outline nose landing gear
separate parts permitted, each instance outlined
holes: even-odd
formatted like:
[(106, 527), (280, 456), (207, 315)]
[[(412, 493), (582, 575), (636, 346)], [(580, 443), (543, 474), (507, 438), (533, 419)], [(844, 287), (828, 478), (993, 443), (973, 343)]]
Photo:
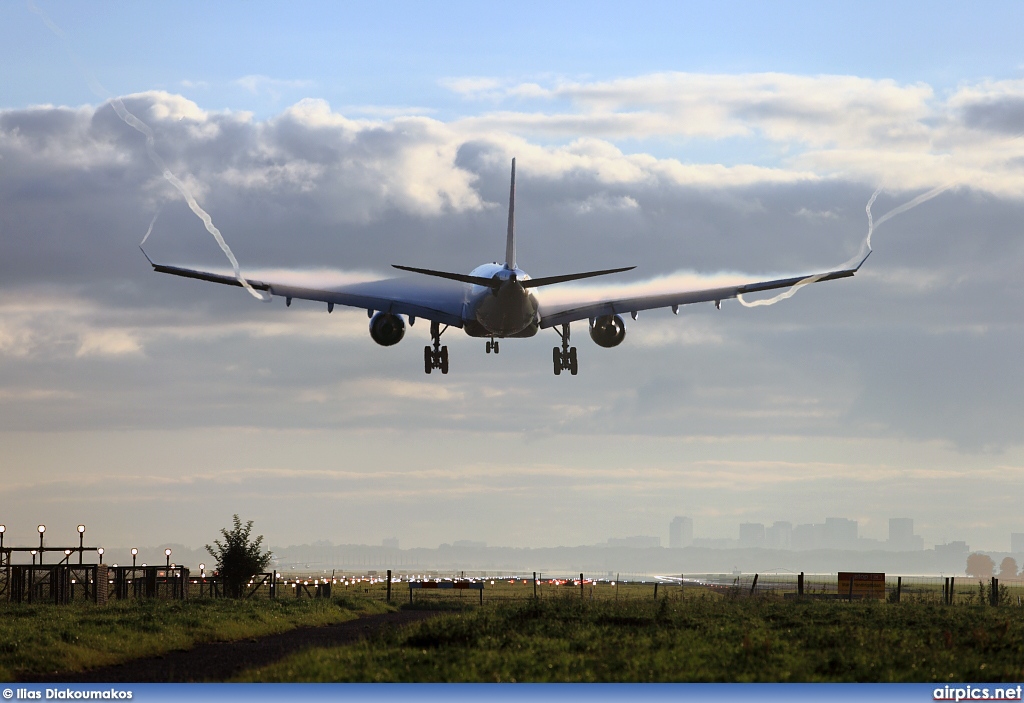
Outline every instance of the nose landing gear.
[(426, 374), (430, 374), (433, 369), (440, 369), (442, 374), (447, 374), (449, 369), (449, 359), (447, 346), (440, 346), (440, 337), (448, 328), (447, 324), (442, 330), (438, 322), (432, 321), (430, 332), (433, 343), (433, 347), (429, 346), (424, 346), (424, 366)]
[(577, 375), (578, 370), (577, 351), (576, 347), (569, 347), (570, 331), (569, 324), (563, 324), (560, 331), (556, 329), (562, 341), (561, 348), (557, 347), (553, 347), (553, 369), (555, 375), (560, 375), (562, 370), (568, 370), (572, 376)]
[(492, 337), (490, 341), (486, 342), (486, 353), (491, 353), (493, 349), (494, 354), (499, 354), (499, 342)]

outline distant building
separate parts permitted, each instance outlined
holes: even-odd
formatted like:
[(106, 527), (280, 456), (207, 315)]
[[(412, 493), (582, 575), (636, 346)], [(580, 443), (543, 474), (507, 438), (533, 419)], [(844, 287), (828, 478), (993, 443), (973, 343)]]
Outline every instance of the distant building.
[(399, 549), (399, 542), (398, 538), (392, 537), (383, 539), (382, 544), (383, 547), (389, 549)]
[(1011, 533), (1010, 538), (1010, 552), (1015, 555), (1024, 555), (1024, 533)]
[(452, 547), (459, 548), (486, 548), (486, 542), (481, 541), (465, 540), (457, 540), (452, 543)]
[(737, 541), (730, 538), (694, 538), (692, 545), (694, 547), (710, 549), (733, 549), (737, 547)]
[(622, 538), (609, 538), (607, 542), (608, 546), (613, 547), (644, 548), (661, 547), (661, 538), (654, 536), (633, 536)]
[(765, 530), (765, 547), (772, 549), (783, 549), (787, 550), (792, 548), (792, 539), (793, 527), (792, 523), (784, 521), (777, 521)]
[(792, 531), (792, 548), (796, 550), (811, 550), (824, 548), (825, 544), (825, 524), (799, 524), (794, 527)]
[(895, 551), (918, 551), (923, 550), (924, 546), (923, 538), (914, 534), (913, 519), (909, 518), (889, 518), (889, 533), (886, 548)]
[(853, 549), (857, 548), (858, 524), (856, 521), (843, 518), (826, 518), (824, 528), (825, 543), (824, 546), (831, 549)]
[(691, 518), (687, 517), (677, 516), (670, 523), (669, 530), (669, 548), (683, 548), (691, 545), (693, 541), (693, 522)]
[(763, 547), (765, 540), (765, 528), (763, 524), (759, 523), (741, 523), (739, 526), (739, 546), (742, 548)]
[(966, 566), (967, 558), (970, 552), (969, 546), (963, 541), (955, 541), (939, 545), (935, 545), (934, 549), (936, 558), (936, 566), (941, 572), (948, 573), (964, 573)]

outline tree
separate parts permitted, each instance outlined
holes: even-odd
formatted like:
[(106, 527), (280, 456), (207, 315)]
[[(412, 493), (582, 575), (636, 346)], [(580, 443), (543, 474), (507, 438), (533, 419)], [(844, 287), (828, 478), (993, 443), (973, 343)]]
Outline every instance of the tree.
[(1012, 557), (1007, 556), (1003, 559), (1000, 564), (999, 578), (1004, 579), (1009, 579), (1016, 578), (1018, 574), (1018, 566), (1016, 560)]
[(217, 561), (217, 571), (224, 584), (226, 595), (235, 598), (241, 598), (246, 583), (252, 576), (265, 570), (269, 564), (272, 556), (270, 552), (261, 553), (263, 535), (250, 539), (253, 521), (249, 521), (243, 526), (239, 517), (236, 513), (233, 517), (233, 529), (222, 528), (223, 543), (219, 540), (214, 541), (215, 548), (206, 544), (206, 549)]
[(965, 572), (968, 576), (980, 578), (989, 578), (994, 575), (995, 563), (993, 559), (987, 555), (982, 553), (973, 553), (968, 556)]

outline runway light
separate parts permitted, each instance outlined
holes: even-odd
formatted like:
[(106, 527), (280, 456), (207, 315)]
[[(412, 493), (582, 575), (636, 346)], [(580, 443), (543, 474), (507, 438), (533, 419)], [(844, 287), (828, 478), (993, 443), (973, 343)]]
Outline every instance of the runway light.
[(84, 533), (86, 527), (82, 524), (77, 525), (77, 529), (80, 534)]
[(138, 549), (136, 548), (132, 548), (131, 550), (131, 554), (135, 557), (138, 553)]
[(37, 527), (38, 532), (42, 535), (45, 531), (46, 529), (45, 525), (41, 524)]

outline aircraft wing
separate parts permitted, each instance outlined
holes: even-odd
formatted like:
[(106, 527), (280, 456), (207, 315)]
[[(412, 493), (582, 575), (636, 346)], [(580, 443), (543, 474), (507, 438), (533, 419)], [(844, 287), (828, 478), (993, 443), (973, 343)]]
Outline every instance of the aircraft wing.
[[(386, 279), (366, 282), (334, 285), (303, 272), (274, 272), (267, 280), (246, 279), (254, 289), (285, 298), (290, 303), (293, 298), (327, 303), (331, 309), (334, 304), (421, 318), (460, 328), (463, 326), (463, 309), (471, 286), (464, 283), (422, 277)], [(154, 271), (227, 285), (242, 287), (235, 276), (155, 263), (147, 256)]]
[[(763, 281), (721, 280), (712, 282), (712, 287), (691, 286), (684, 282), (677, 283), (673, 289), (670, 280), (661, 285), (638, 286), (634, 294), (630, 295), (629, 286), (625, 286), (618, 294), (598, 288), (588, 295), (585, 291), (560, 300), (556, 299), (549, 302), (541, 298), (539, 311), (541, 328), (547, 328), (580, 320), (615, 314), (635, 313), (644, 310), (666, 307), (674, 307), (695, 303), (725, 300), (752, 293), (788, 288), (798, 284), (804, 284), (850, 277), (856, 273), (867, 258), (866, 255), (856, 266), (828, 272)], [(725, 279), (736, 279), (739, 277), (721, 277)]]

